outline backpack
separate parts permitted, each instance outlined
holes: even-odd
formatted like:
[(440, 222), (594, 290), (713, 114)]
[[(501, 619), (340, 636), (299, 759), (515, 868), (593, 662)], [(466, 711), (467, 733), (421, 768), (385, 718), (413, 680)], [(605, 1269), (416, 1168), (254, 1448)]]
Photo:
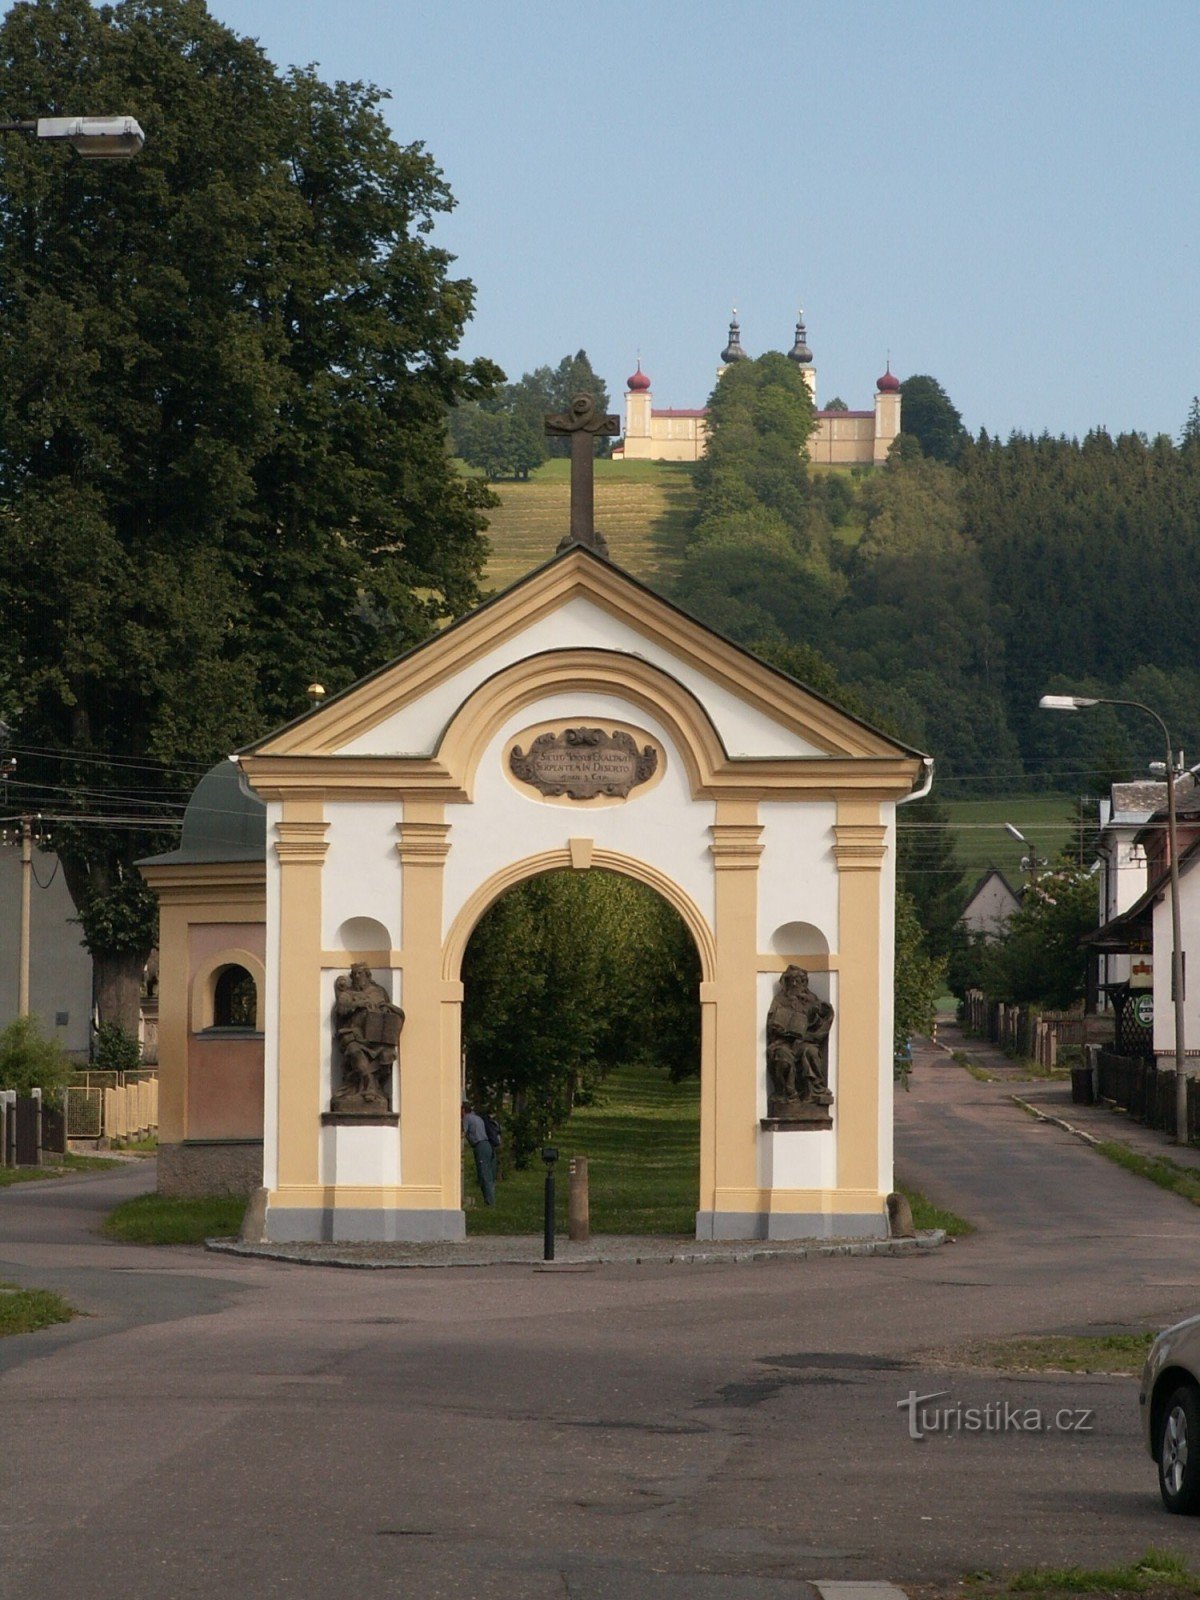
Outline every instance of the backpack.
[(503, 1137), (500, 1125), (495, 1118), (488, 1114), (484, 1114), (482, 1118), (488, 1141), (494, 1151), (498, 1151), (502, 1147)]

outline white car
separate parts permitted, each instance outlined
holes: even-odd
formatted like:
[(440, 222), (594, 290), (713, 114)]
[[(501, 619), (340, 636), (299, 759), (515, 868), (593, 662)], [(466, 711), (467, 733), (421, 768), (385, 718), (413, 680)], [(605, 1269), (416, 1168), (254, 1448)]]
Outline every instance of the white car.
[(1200, 1316), (1193, 1316), (1160, 1333), (1151, 1348), (1143, 1370), (1139, 1400), (1147, 1449), (1157, 1464), (1162, 1501), (1169, 1512), (1184, 1514), (1200, 1513)]

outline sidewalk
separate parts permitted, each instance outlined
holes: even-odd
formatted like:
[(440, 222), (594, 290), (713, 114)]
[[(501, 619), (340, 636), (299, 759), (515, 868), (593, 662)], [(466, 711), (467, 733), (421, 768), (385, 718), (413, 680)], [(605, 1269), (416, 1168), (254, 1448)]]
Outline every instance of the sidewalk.
[(1073, 1104), (1069, 1079), (1025, 1078), (1022, 1074), (1024, 1069), (988, 1041), (965, 1035), (956, 1023), (938, 1023), (938, 1045), (950, 1052), (959, 1051), (990, 1073), (1013, 1094), (1048, 1115), (1059, 1118), (1097, 1139), (1120, 1144), (1142, 1156), (1165, 1158), (1181, 1166), (1200, 1171), (1200, 1146), (1177, 1146), (1167, 1134), (1140, 1125), (1119, 1109)]
[(481, 1235), (459, 1242), (413, 1243), (345, 1243), (246, 1244), (230, 1239), (207, 1239), (208, 1251), (304, 1264), (364, 1268), (435, 1268), (522, 1265), (549, 1272), (616, 1263), (635, 1265), (737, 1263), (829, 1257), (898, 1256), (937, 1248), (946, 1239), (943, 1230), (924, 1230), (914, 1239), (759, 1241), (699, 1241), (685, 1237), (601, 1235), (583, 1244), (557, 1237), (555, 1262), (543, 1262), (542, 1235)]

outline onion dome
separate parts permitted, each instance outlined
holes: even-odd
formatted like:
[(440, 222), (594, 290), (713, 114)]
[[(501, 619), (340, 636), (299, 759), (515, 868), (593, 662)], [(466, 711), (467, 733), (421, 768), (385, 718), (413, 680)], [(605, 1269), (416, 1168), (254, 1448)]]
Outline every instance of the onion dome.
[(881, 393), (895, 393), (901, 390), (901, 381), (890, 372), (890, 359), (884, 374), (877, 381), (877, 391)]
[(812, 361), (812, 352), (806, 342), (806, 331), (802, 313), (796, 323), (795, 341), (788, 353), (788, 359), (799, 365), (809, 365)]
[(721, 353), (721, 361), (728, 364), (738, 361), (749, 359), (740, 342), (740, 328), (735, 311), (729, 327), (728, 344)]
[(627, 392), (645, 392), (651, 389), (651, 378), (642, 372), (639, 359), (636, 372), (627, 379)]

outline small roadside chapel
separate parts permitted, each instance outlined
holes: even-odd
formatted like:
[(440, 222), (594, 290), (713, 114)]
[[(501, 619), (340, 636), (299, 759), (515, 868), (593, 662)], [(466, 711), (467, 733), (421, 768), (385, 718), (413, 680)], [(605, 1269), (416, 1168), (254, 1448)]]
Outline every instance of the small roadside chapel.
[(180, 849), (141, 865), (160, 900), (160, 1188), (177, 1194), (256, 1189), (256, 1236), (273, 1241), (459, 1239), (465, 1234), (460, 1153), (462, 958), (473, 929), (498, 896), (522, 880), (557, 869), (622, 873), (653, 888), (680, 914), (699, 952), (701, 1028), (698, 1238), (883, 1236), (892, 1177), (892, 999), (896, 805), (927, 789), (931, 764), (704, 627), (611, 564), (591, 526), (586, 482), (572, 508), (572, 531), (552, 560), (420, 646), (212, 770), (193, 795)]

